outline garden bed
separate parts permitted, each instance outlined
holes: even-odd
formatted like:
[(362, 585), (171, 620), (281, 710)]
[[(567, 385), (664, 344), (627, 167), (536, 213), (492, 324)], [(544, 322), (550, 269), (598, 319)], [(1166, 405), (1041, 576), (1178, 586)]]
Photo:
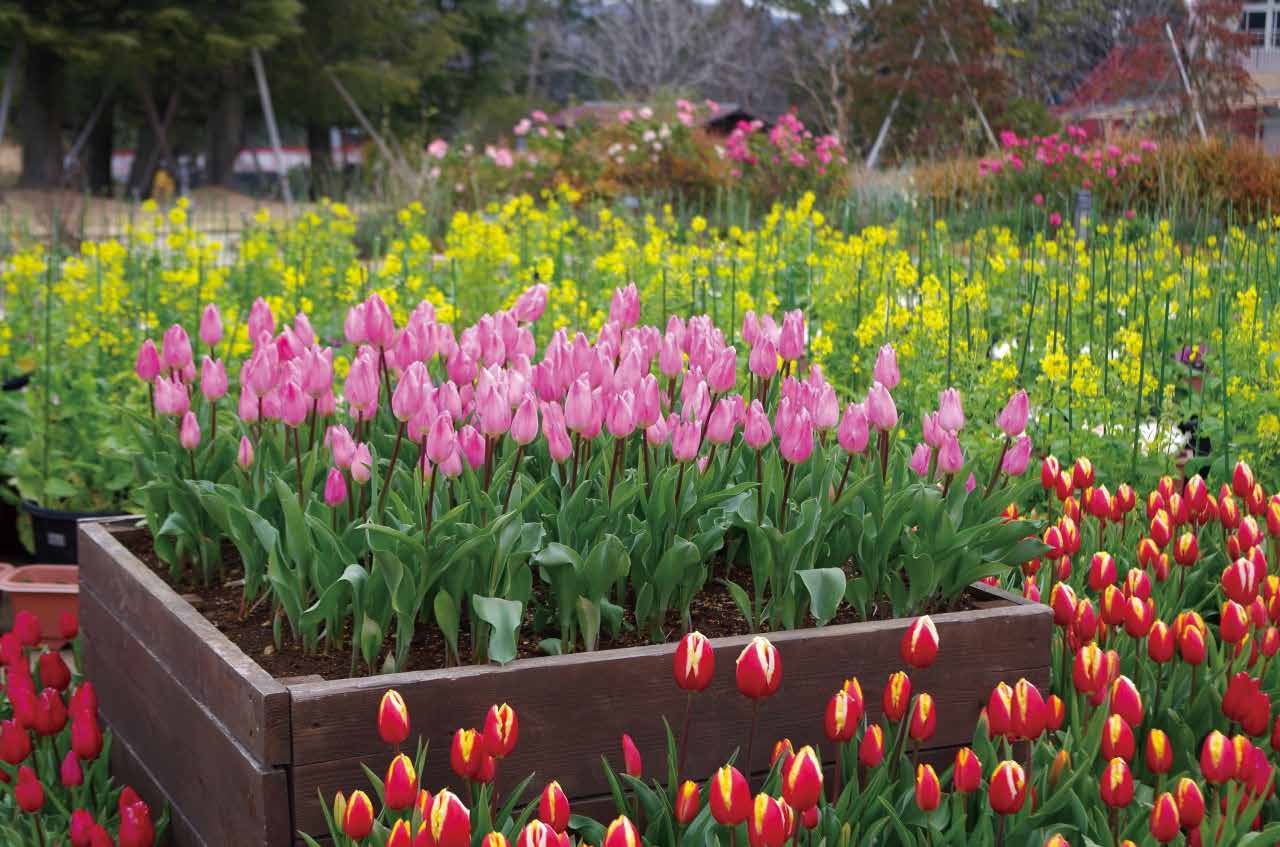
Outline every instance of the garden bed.
[[(590, 799), (607, 793), (598, 755), (617, 759), (619, 736), (628, 731), (651, 768), (663, 762), (663, 714), (677, 720), (685, 705), (682, 691), (653, 682), (669, 678), (674, 644), (629, 647), (563, 656), (519, 659), (504, 667), (468, 666), (353, 679), (274, 678), (129, 550), (146, 532), (122, 522), (81, 526), (82, 621), (86, 634), (85, 663), (99, 693), (103, 715), (142, 769), (174, 809), (176, 845), (287, 845), (296, 831), (325, 832), (316, 790), (326, 797), (360, 779), (360, 761), (386, 753), (371, 720), (383, 691), (394, 686), (404, 695), (415, 721), (412, 732), (431, 742), (424, 782), (431, 787), (447, 780), (449, 741), (455, 729), (477, 724), (490, 704), (509, 701), (521, 714), (521, 744), (500, 769), (499, 790), (508, 790), (529, 772), (559, 779), (572, 799)], [(1041, 687), (1049, 684), (1051, 610), (983, 585), (971, 590), (973, 609), (933, 616), (949, 659), (915, 675), (916, 685), (933, 693), (941, 718), (929, 747), (940, 752), (967, 743), (985, 699), (995, 683), (1025, 677)], [(809, 741), (820, 737), (823, 711), (832, 692), (850, 675), (862, 678), (871, 719), (878, 717), (882, 680), (899, 667), (898, 644), (910, 620), (900, 618), (777, 633), (770, 636), (781, 656), (786, 698), (761, 708), (759, 737), (769, 743), (782, 736)], [(700, 779), (719, 766), (746, 736), (751, 707), (732, 688), (732, 674), (720, 674), (694, 708), (698, 745), (692, 749), (685, 775)], [(714, 639), (718, 665), (729, 668), (748, 638), (741, 635)]]

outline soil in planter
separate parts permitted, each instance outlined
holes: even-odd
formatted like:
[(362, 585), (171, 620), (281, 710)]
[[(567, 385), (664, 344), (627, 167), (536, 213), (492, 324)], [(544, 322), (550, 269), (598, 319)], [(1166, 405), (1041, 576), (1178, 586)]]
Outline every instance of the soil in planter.
[[(284, 644), (278, 651), (273, 641), (272, 614), (269, 600), (257, 604), (242, 618), (242, 565), (234, 545), (223, 544), (224, 580), (220, 585), (204, 586), (185, 573), (179, 580), (172, 579), (167, 565), (155, 555), (151, 537), (143, 532), (121, 537), (124, 545), (272, 676), (281, 679), (317, 675), (325, 679), (340, 679), (350, 677), (350, 648), (318, 654), (306, 653), (289, 638), (287, 623), (283, 624)], [(750, 630), (725, 586), (713, 580), (695, 597), (690, 611), (694, 628), (711, 638), (749, 634)], [(447, 665), (447, 643), (436, 627), (420, 626), (410, 647), (406, 670), (436, 669)], [(601, 632), (600, 650), (647, 645), (651, 641), (636, 631), (630, 609), (624, 615), (624, 628), (616, 640)], [(540, 638), (530, 637), (534, 626), (532, 610), (526, 612), (518, 654), (520, 658), (545, 655), (539, 647)], [(921, 615), (977, 609), (977, 599), (968, 591), (951, 604), (934, 603), (921, 610)], [(753, 581), (748, 567), (733, 567), (728, 576), (753, 596)], [(863, 620), (849, 604), (843, 604), (831, 624), (855, 623)], [(672, 640), (682, 635), (678, 613), (670, 612), (665, 630)], [(894, 616), (887, 604), (875, 604), (868, 620), (886, 620)], [(458, 649), (465, 662), (471, 651), (470, 635), (465, 629), (460, 635)], [(531, 609), (545, 605), (544, 586), (537, 585)], [(387, 638), (378, 656), (384, 656), (395, 647), (394, 636)], [(723, 561), (713, 563), (713, 573), (723, 573)], [(357, 676), (368, 672), (362, 663), (357, 669)], [(350, 630), (344, 634), (344, 644), (350, 645)]]

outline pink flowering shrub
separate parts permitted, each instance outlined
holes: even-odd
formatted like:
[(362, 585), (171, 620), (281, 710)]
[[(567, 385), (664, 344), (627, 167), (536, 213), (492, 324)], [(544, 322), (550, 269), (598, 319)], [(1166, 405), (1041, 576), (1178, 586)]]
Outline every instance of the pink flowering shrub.
[(741, 121), (727, 139), (722, 154), (731, 164), (730, 175), (733, 180), (748, 187), (754, 193), (777, 197), (812, 191), (819, 194), (829, 193), (843, 185), (846, 174), (847, 159), (838, 137), (829, 134), (815, 135), (793, 111), (780, 115), (775, 123), (767, 127), (761, 120)]

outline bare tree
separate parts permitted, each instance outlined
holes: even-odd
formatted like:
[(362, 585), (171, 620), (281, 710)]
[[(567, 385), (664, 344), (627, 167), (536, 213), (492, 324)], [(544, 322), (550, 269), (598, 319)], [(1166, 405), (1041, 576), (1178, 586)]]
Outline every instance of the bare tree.
[(837, 135), (847, 145), (856, 145), (854, 116), (852, 110), (855, 94), (851, 84), (857, 66), (861, 60), (853, 38), (857, 20), (847, 3), (840, 2), (810, 4), (805, 15), (791, 15), (779, 26), (787, 80), (803, 109), (813, 117), (822, 128)]

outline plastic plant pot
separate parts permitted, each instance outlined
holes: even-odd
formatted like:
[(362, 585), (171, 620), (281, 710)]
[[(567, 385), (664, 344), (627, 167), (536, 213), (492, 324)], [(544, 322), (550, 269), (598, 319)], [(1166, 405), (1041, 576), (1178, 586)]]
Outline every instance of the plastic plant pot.
[(40, 622), (43, 643), (52, 648), (60, 648), (65, 641), (61, 634), (61, 616), (68, 612), (79, 616), (79, 575), (77, 566), (38, 564), (14, 568), (0, 578), (0, 588), (8, 597), (13, 613), (27, 611), (35, 615)]
[(35, 550), (35, 561), (53, 564), (78, 565), (77, 526), (81, 520), (118, 516), (120, 512), (79, 512), (45, 508), (28, 501), (23, 503), (23, 509), (31, 516)]

